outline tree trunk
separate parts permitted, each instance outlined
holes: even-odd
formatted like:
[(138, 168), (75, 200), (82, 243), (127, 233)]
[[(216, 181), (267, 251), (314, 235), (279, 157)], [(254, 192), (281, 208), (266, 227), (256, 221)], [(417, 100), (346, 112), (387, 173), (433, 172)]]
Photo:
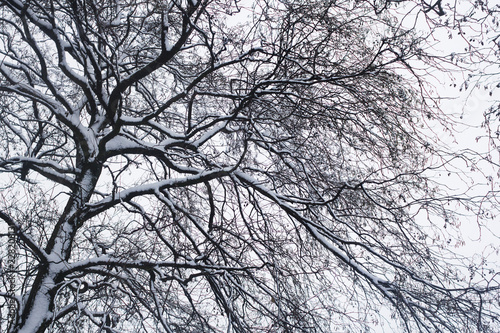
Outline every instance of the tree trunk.
[(45, 250), (47, 257), (40, 262), (38, 272), (26, 302), (22, 302), (20, 315), (13, 331), (15, 333), (23, 333), (43, 332), (48, 328), (53, 315), (56, 292), (56, 285), (64, 280), (64, 265), (69, 259), (71, 255), (73, 240), (77, 232), (83, 223), (80, 218), (82, 210), (90, 198), (99, 178), (102, 168), (101, 164), (95, 162), (85, 164), (74, 186), (72, 194), (67, 203), (64, 211), (53, 231)]

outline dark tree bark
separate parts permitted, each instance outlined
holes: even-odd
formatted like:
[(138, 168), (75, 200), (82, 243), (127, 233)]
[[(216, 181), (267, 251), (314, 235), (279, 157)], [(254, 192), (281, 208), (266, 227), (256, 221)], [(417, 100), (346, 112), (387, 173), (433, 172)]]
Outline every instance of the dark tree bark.
[[(1, 331), (18, 332), (330, 332), (336, 329), (371, 330), (388, 314), (406, 332), (498, 332), (498, 280), (494, 277), (462, 279), (460, 263), (442, 225), (454, 230), (453, 212), (445, 205), (454, 199), (475, 206), (475, 199), (450, 196), (428, 177), (429, 168), (445, 168), (450, 159), (469, 159), (442, 150), (426, 128), (431, 121), (448, 127), (445, 116), (427, 104), (424, 78), (411, 68), (418, 61), (432, 67), (440, 60), (425, 52), (427, 40), (402, 27), (392, 2), (366, 1), (269, 1), (191, 0), (181, 1), (3, 0), (0, 5), (0, 147), (1, 196), (0, 221), (17, 232), (16, 268), (6, 273), (16, 277), (15, 294), (8, 292), (8, 280), (0, 282), (1, 310), (15, 299), (16, 317), (0, 323)], [(415, 2), (421, 13), (431, 21), (448, 13), (441, 2)], [(8, 233), (0, 236), (6, 248)]]

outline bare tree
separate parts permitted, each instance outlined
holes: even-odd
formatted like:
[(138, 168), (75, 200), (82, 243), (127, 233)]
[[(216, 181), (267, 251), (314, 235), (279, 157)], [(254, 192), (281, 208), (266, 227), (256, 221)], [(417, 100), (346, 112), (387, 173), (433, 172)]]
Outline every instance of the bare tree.
[[(374, 328), (386, 315), (408, 332), (498, 332), (498, 278), (495, 273), (486, 280), (463, 276), (443, 225), (451, 230), (455, 221), (445, 205), (450, 199), (425, 175), (432, 159), (446, 163), (447, 153), (435, 148), (424, 126), (441, 115), (427, 105), (420, 76), (410, 77), (414, 58), (425, 62), (424, 39), (401, 27), (386, 1), (271, 1), (197, 0), (174, 1), (108, 0), (5, 0), (1, 2), (0, 150), (2, 245), (17, 237), (17, 250), (11, 243), (9, 256), (17, 256), (2, 274), (1, 331), (17, 332), (326, 332)], [(416, 2), (424, 15), (445, 15), (441, 4)], [(6, 306), (14, 306), (8, 321)]]

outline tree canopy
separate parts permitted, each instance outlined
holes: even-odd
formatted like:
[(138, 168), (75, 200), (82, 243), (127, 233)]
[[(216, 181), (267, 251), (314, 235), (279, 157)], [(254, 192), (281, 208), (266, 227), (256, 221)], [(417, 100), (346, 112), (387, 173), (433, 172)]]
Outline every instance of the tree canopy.
[[(0, 330), (11, 332), (292, 332), (374, 331), (384, 325), (399, 325), (405, 332), (499, 332), (498, 272), (473, 276), (485, 267), (469, 267), (470, 276), (464, 275), (461, 258), (452, 251), (462, 240), (451, 236), (459, 228), (450, 201), (458, 201), (474, 207), (475, 199), (449, 194), (428, 172), (443, 167), (455, 159), (471, 160), (444, 149), (428, 126), (433, 122), (450, 130), (449, 119), (434, 106), (418, 66), (438, 69), (448, 58), (434, 56), (428, 49), (432, 38), (403, 23), (404, 13), (426, 21), (431, 29), (451, 28), (474, 17), (438, 1), (212, 0), (3, 0), (0, 5), (0, 237), (1, 250), (5, 257), (0, 280)], [(495, 8), (477, 3), (475, 9), (492, 19)], [(489, 40), (481, 39), (493, 51), (497, 46)]]

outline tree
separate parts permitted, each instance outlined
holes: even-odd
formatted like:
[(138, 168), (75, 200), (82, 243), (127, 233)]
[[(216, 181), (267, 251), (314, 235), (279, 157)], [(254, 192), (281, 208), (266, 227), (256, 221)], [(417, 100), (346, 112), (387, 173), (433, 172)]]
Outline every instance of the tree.
[[(24, 332), (328, 332), (338, 329), (372, 329), (387, 313), (408, 332), (498, 331), (498, 278), (495, 273), (486, 280), (463, 276), (459, 258), (450, 251), (452, 239), (443, 227), (455, 228), (448, 201), (461, 198), (444, 195), (426, 171), (455, 157), (433, 143), (425, 123), (446, 118), (427, 104), (424, 82), (412, 69), (412, 61), (430, 61), (423, 48), (427, 39), (401, 26), (388, 1), (270, 1), (194, 0), (178, 1), (6, 0), (1, 3), (0, 125), (2, 188), (0, 215), (5, 231), (2, 242), (17, 239), (16, 259), (3, 274), (1, 331)], [(425, 15), (444, 15), (440, 0), (438, 6), (417, 2)], [(8, 303), (16, 308), (5, 321)]]

